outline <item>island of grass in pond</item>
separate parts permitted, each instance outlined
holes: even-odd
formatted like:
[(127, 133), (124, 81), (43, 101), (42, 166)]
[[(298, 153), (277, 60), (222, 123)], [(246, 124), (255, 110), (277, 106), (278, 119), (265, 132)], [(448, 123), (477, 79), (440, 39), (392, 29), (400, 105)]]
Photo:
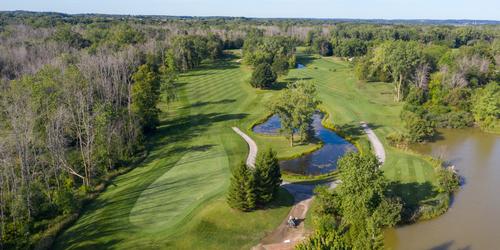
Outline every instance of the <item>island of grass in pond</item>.
[[(321, 123), (323, 114), (317, 112), (313, 117), (313, 125), (315, 136), (323, 142), (323, 147), (311, 153), (295, 159), (281, 161), (280, 164), (283, 171), (295, 174), (308, 175), (316, 175), (325, 174), (336, 170), (337, 166), (337, 160), (349, 151), (356, 151), (356, 148), (350, 143), (331, 130), (324, 127)], [(254, 127), (253, 131), (257, 133), (269, 135), (279, 135), (281, 126), (280, 117), (277, 115), (273, 115), (265, 122)]]

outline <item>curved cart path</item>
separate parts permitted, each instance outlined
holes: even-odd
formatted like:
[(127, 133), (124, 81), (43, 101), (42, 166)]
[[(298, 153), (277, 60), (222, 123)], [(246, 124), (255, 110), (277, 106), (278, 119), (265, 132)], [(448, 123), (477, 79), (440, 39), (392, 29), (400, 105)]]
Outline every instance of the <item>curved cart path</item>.
[(370, 142), (374, 150), (376, 156), (382, 164), (385, 162), (386, 156), (385, 151), (383, 145), (379, 139), (373, 131), (367, 124), (367, 123), (362, 121), (360, 123), (364, 131), (367, 135)]
[(255, 167), (255, 163), (257, 152), (257, 146), (254, 140), (252, 139), (238, 128), (236, 127), (232, 127), (233, 131), (234, 131), (244, 139), (247, 143), (249, 147), (249, 153), (246, 162), (247, 166)]

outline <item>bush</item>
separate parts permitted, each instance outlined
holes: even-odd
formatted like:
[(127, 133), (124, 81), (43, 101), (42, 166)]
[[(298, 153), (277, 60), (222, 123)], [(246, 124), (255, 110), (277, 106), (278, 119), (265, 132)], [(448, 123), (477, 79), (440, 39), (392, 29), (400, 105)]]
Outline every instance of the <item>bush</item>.
[(77, 210), (79, 207), (79, 201), (73, 192), (72, 189), (66, 188), (61, 188), (55, 192), (54, 198), (54, 202), (58, 209), (60, 213), (64, 214), (68, 214), (73, 212)]
[(400, 132), (392, 132), (394, 133), (390, 133), (386, 138), (390, 146), (392, 146), (398, 148), (405, 149), (408, 147), (409, 143), (409, 141), (408, 136)]
[(436, 131), (435, 130), (435, 126), (434, 121), (430, 120), (428, 116), (424, 114), (420, 114), (413, 112), (406, 111), (402, 113), (402, 118), (405, 122), (405, 126), (408, 132), (408, 142), (421, 142), (426, 140), (434, 136)]
[(455, 171), (449, 168), (439, 168), (437, 171), (438, 187), (438, 191), (441, 192), (448, 193), (452, 193), (459, 189), (460, 183), (460, 179), (458, 175)]
[(436, 125), (437, 127), (444, 128), (462, 128), (471, 126), (473, 123), (473, 118), (471, 113), (463, 111), (457, 111), (455, 112), (450, 112), (438, 115), (436, 115), (435, 119), (437, 124)]
[(450, 203), (450, 194), (448, 193), (440, 193), (433, 199), (429, 200), (422, 204), (421, 205), (418, 210), (414, 221), (419, 220), (428, 220), (434, 218), (443, 214), (448, 210)]

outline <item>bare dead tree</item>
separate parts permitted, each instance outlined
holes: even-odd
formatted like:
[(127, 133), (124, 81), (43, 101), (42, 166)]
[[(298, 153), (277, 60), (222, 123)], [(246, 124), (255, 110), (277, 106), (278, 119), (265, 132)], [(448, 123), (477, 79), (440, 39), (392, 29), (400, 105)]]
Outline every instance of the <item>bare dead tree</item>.
[(52, 116), (48, 121), (46, 125), (46, 132), (47, 134), (46, 145), (54, 166), (58, 169), (62, 170), (81, 179), (83, 183), (85, 181), (85, 177), (69, 164), (66, 158), (68, 147), (68, 141), (65, 136), (65, 130), (68, 125), (69, 116), (68, 111), (64, 106), (59, 106), (55, 112)]
[(414, 84), (419, 88), (426, 90), (428, 87), (429, 78), (430, 68), (428, 64), (420, 64), (416, 69), (414, 77)]
[(450, 87), (453, 88), (462, 88), (468, 86), (469, 82), (466, 80), (465, 75), (461, 72), (456, 72), (451, 75), (451, 79), (449, 83)]
[(471, 70), (476, 69), (481, 73), (486, 73), (488, 72), (490, 63), (491, 63), (489, 59), (482, 57), (478, 55), (472, 55), (474, 56), (467, 57), (463, 57), (458, 60), (457, 65), (458, 71), (465, 74), (465, 73), (470, 71)]

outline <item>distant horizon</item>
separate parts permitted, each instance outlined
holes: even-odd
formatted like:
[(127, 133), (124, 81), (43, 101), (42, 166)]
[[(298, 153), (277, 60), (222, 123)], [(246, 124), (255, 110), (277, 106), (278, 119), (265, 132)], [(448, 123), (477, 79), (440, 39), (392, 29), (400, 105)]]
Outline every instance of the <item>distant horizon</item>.
[(500, 22), (500, 19), (479, 19), (457, 18), (445, 18), (441, 19), (437, 18), (365, 18), (343, 17), (285, 17), (287, 16), (279, 17), (267, 17), (245, 16), (214, 15), (181, 15), (159, 14), (132, 14), (110, 13), (88, 12), (72, 13), (56, 11), (36, 11), (30, 10), (19, 9), (15, 10), (0, 10), (0, 12), (16, 12), (39, 13), (52, 13), (59, 14), (76, 16), (81, 15), (91, 15), (114, 16), (122, 16), (139, 17), (143, 16), (148, 17), (152, 17), (159, 16), (157, 17), (196, 18), (235, 18), (258, 19), (287, 19), (320, 20), (358, 20), (375, 21), (379, 20), (384, 21), (483, 21)]
[(473, 20), (500, 21), (500, 1), (490, 0), (477, 0), (472, 2), (465, 0), (443, 0), (439, 1), (427, 0), (359, 0), (355, 1), (341, 0), (257, 0), (251, 1), (235, 0), (231, 1), (219, 0), (143, 0), (139, 2), (132, 0), (88, 0), (84, 2), (79, 0), (49, 1), (30, 0), (3, 0), (0, 4), (0, 11), (14, 11), (18, 10), (38, 12), (55, 12), (75, 15), (83, 14), (121, 15), (142, 16), (174, 16), (205, 17), (232, 17), (265, 18), (326, 19), (391, 20)]

